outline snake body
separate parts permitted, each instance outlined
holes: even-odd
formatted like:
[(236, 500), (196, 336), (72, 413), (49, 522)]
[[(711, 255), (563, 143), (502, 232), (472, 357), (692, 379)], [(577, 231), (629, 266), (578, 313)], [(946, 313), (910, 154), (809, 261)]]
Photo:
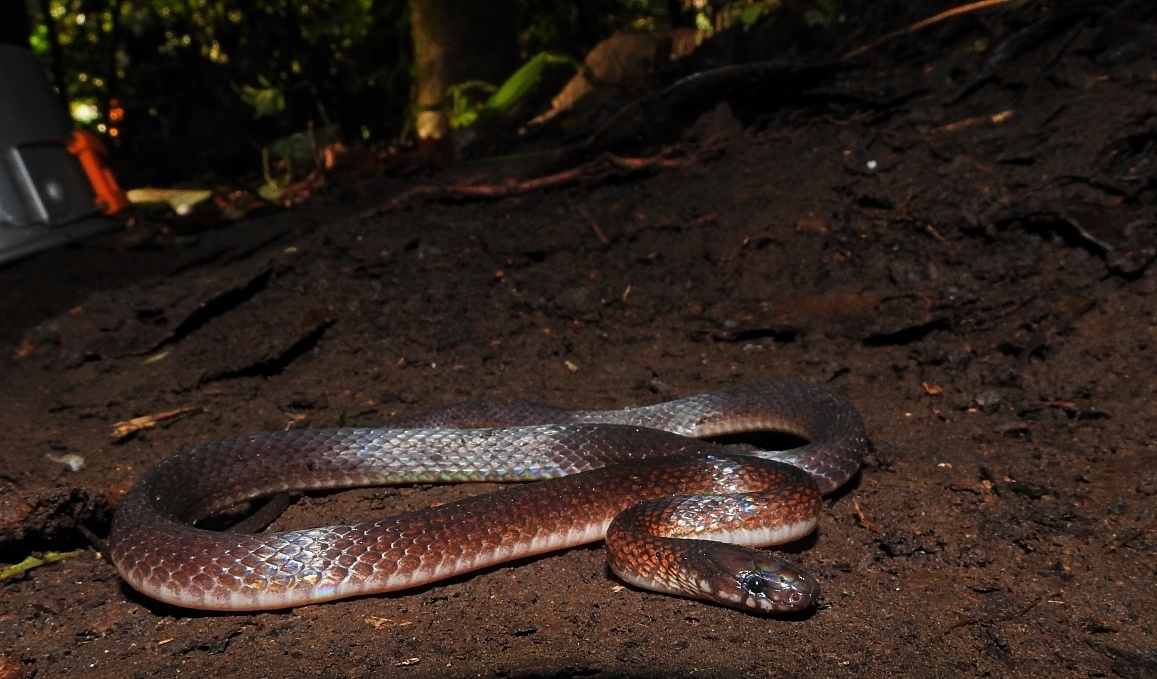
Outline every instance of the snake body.
[[(414, 587), (512, 560), (605, 539), (610, 567), (621, 579), (644, 588), (712, 601), (743, 610), (774, 612), (802, 610), (815, 602), (819, 588), (809, 576), (753, 547), (797, 540), (814, 529), (822, 497), (855, 475), (868, 443), (861, 420), (850, 403), (826, 389), (792, 381), (747, 384), (645, 407), (614, 411), (574, 411), (523, 403), (468, 403), (400, 421), (385, 429), (305, 429), (232, 437), (192, 447), (148, 470), (124, 497), (109, 535), (109, 552), (126, 583), (155, 599), (187, 608), (230, 611), (276, 609)], [(301, 530), (249, 534), (208, 531), (192, 524), (241, 502), (283, 492), (404, 483), (543, 480), (379, 520)], [(697, 439), (765, 429), (795, 435), (809, 442), (791, 450), (743, 452)]]

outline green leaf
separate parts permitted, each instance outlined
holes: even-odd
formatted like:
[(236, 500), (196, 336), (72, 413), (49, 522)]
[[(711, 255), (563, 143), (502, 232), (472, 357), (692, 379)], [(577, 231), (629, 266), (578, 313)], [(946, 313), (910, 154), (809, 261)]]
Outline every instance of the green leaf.
[(767, 4), (763, 2), (755, 2), (744, 7), (739, 16), (739, 20), (745, 28), (749, 28), (754, 24), (767, 12), (769, 8)]
[(263, 184), (257, 189), (257, 194), (263, 199), (271, 203), (276, 202), (286, 182), (283, 182), (275, 179), (271, 179)]
[(549, 65), (575, 63), (572, 59), (564, 55), (547, 52), (541, 52), (532, 58), (504, 82), (485, 104), (484, 108), (493, 113), (501, 113), (507, 110), (527, 95), (539, 81), (545, 69)]
[(240, 96), (243, 101), (254, 109), (254, 118), (259, 119), (278, 115), (285, 111), (286, 101), (284, 93), (278, 88), (261, 79), (263, 87), (254, 87), (246, 84), (241, 87)]
[[(450, 86), (446, 91), (452, 102), (450, 118), (451, 127), (455, 129), (467, 128), (488, 117), (504, 113), (524, 98), (535, 86), (548, 66), (562, 64), (572, 65), (576, 70), (582, 68), (580, 63), (565, 55), (548, 52), (541, 52), (530, 59), (512, 75), (498, 88), (481, 81), (470, 81)], [(472, 92), (491, 92), (489, 98), (482, 103), (468, 95)]]
[(462, 129), (474, 125), (478, 120), (485, 104), (479, 104), (477, 98), (471, 96), (471, 92), (476, 91), (486, 93), (492, 93), (497, 89), (492, 85), (484, 81), (474, 80), (452, 85), (447, 88), (447, 94), (451, 100), (450, 124), (453, 129)]

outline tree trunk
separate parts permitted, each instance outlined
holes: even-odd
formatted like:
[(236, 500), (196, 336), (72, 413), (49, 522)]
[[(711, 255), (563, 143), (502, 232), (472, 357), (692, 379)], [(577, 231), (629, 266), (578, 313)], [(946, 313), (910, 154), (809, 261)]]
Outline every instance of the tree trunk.
[(466, 0), (410, 0), (410, 6), (416, 69), (416, 131), (420, 139), (432, 139), (444, 137), (449, 131), (449, 111), (445, 95), (448, 86), (470, 80), (482, 80), (498, 85), (511, 75), (519, 64), (517, 4), (511, 0), (489, 0), (481, 2)]

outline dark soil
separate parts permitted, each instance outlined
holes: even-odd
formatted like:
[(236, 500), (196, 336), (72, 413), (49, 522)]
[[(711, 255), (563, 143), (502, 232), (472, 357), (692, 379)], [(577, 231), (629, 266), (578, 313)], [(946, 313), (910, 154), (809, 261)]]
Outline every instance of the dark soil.
[[(825, 595), (818, 611), (793, 619), (766, 618), (623, 587), (606, 569), (600, 544), (517, 563), (413, 591), (260, 614), (204, 614), (162, 606), (130, 590), (94, 549), (0, 584), (0, 677), (844, 676), (1157, 677), (1157, 455), (1154, 428), (1157, 273), (1152, 265), (1157, 194), (1157, 27), (1145, 2), (1118, 16), (1094, 4), (1010, 26), (965, 17), (952, 32), (926, 34), (867, 56), (800, 103), (716, 110), (682, 148), (680, 165), (495, 200), (413, 200), (396, 210), (370, 210), (408, 185), (393, 179), (335, 189), (298, 211), (244, 221), (179, 248), (118, 248), (95, 242), (49, 252), (1, 269), (3, 454), (0, 464), (0, 561), (17, 562), (32, 552), (86, 548), (78, 524), (104, 534), (119, 497), (144, 469), (190, 444), (256, 430), (380, 423), (391, 416), (472, 398), (521, 398), (579, 407), (610, 408), (649, 403), (745, 381), (789, 378), (829, 385), (854, 401), (868, 424), (876, 451), (850, 488), (826, 502), (819, 532), (787, 555), (821, 579)], [(497, 487), (419, 487), (355, 491), (302, 499), (276, 525), (319, 525), (423, 507)], [(115, 422), (181, 408), (197, 410), (111, 443)], [(72, 472), (65, 456), (81, 456), (85, 466)]]

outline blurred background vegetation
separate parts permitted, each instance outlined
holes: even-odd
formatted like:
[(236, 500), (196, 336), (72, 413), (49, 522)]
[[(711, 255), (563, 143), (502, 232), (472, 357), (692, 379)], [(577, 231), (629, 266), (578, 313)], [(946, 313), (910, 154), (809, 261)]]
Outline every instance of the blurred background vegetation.
[[(449, 59), (468, 67), (437, 87), (477, 78), (496, 85), (536, 56), (547, 53), (574, 64), (600, 40), (621, 29), (657, 30), (675, 27), (697, 28), (706, 35), (734, 25), (746, 25), (781, 9), (786, 0), (493, 0), (482, 3), (442, 0), (379, 1), (367, 0), (5, 0), (26, 6), (28, 39), (78, 123), (100, 134), (112, 152), (114, 169), (125, 185), (221, 182), (261, 174), (261, 150), (292, 133), (311, 129), (321, 136), (377, 149), (412, 134), (419, 112), (418, 79), (423, 62), (439, 44), (438, 34), (431, 45), (416, 24), (422, 21), (440, 31), (451, 14), (443, 41), (476, 41)], [(794, 0), (797, 10), (815, 26), (840, 20), (842, 0)]]

